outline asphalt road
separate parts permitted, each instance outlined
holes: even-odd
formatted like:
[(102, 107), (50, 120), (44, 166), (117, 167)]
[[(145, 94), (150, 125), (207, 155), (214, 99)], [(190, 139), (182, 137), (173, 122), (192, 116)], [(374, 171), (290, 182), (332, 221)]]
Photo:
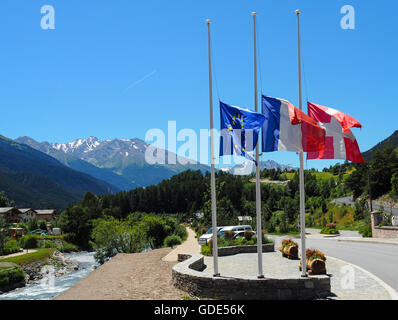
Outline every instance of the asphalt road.
[(341, 259), (359, 266), (375, 275), (392, 287), (398, 292), (398, 245), (394, 245), (371, 243), (364, 243), (352, 242), (338, 241), (335, 239), (307, 239), (306, 246), (308, 248), (318, 249), (330, 256)]

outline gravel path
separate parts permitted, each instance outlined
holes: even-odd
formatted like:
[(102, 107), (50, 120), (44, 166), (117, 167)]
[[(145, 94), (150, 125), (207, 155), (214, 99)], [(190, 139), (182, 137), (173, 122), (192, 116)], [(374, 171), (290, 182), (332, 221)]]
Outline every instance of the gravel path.
[(104, 264), (76, 284), (68, 290), (55, 298), (57, 300), (166, 300), (179, 300), (188, 294), (175, 288), (171, 282), (171, 268), (177, 262), (171, 262), (161, 261), (163, 257), (173, 250), (170, 248), (163, 248), (143, 253), (127, 254), (118, 254), (108, 262)]
[(200, 248), (195, 237), (195, 233), (187, 227), (188, 237), (186, 241), (174, 249), (170, 248), (166, 248), (158, 249), (143, 253), (127, 254), (118, 254), (108, 262), (104, 264), (62, 294), (55, 298), (57, 300), (179, 300), (188, 295), (187, 293), (177, 289), (172, 285), (171, 270), (173, 266), (177, 263), (177, 253), (200, 253)]

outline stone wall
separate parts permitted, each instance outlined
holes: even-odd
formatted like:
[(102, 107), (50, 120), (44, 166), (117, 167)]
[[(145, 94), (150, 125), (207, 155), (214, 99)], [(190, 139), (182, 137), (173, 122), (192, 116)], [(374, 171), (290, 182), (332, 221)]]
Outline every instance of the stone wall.
[(174, 286), (195, 296), (207, 298), (226, 300), (239, 300), (243, 299), (256, 300), (306, 300), (318, 298), (324, 298), (330, 295), (331, 286), (329, 277), (325, 275), (308, 277), (309, 278), (285, 279), (246, 279), (219, 277), (213, 277), (198, 271), (205, 268), (203, 255), (193, 254), (190, 258), (174, 266), (172, 270), (172, 279)]
[[(218, 254), (221, 258), (221, 256), (226, 256), (238, 254), (243, 253), (257, 253), (257, 245), (246, 245), (242, 246), (234, 246), (224, 247), (218, 248)], [(267, 244), (263, 244), (262, 247), (262, 252), (274, 252), (274, 243), (271, 243)]]
[(392, 239), (390, 238), (396, 239), (398, 236), (398, 227), (391, 227), (387, 226), (381, 227), (376, 226), (379, 224), (380, 220), (380, 212), (378, 211), (373, 211), (371, 214), (372, 238), (385, 238)]

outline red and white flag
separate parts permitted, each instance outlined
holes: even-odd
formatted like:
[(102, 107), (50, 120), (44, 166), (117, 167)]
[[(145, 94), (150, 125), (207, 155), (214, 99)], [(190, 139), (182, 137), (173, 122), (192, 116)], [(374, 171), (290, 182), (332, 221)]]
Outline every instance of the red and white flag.
[(357, 120), (352, 117), (337, 110), (327, 107), (308, 102), (308, 115), (316, 121), (317, 121), (320, 126), (324, 128), (326, 132), (325, 143), (325, 150), (318, 152), (307, 152), (307, 159), (342, 159), (358, 163), (362, 163), (365, 162), (362, 156), (356, 139), (350, 129), (354, 127), (361, 128), (362, 126)]

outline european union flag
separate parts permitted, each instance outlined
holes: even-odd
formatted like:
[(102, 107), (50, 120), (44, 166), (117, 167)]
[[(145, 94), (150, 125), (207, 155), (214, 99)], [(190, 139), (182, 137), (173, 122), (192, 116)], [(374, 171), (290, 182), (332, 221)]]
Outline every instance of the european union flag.
[(259, 132), (262, 127), (266, 117), (262, 114), (238, 107), (228, 105), (220, 101), (220, 116), (221, 122), (220, 145), (220, 156), (227, 155), (237, 155), (242, 156), (253, 161), (257, 164), (256, 162), (248, 153), (256, 148)]

